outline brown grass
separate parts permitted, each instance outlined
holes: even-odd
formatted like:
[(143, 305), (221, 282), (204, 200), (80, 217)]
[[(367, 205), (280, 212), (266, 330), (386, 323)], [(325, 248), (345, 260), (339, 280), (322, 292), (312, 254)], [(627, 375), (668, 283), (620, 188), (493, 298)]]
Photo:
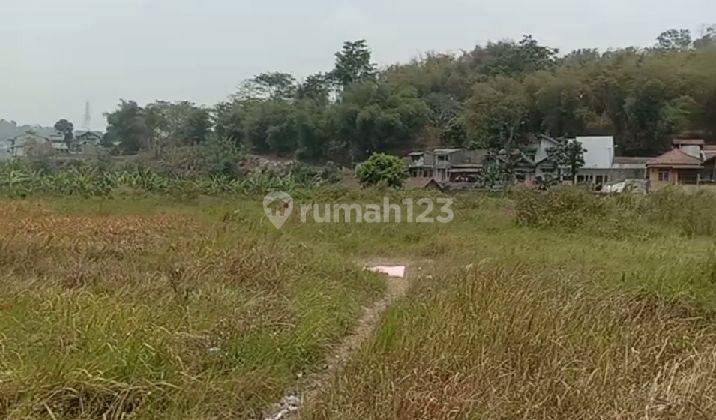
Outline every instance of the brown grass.
[(576, 278), (540, 280), (524, 267), (507, 268), (490, 265), (438, 277), (436, 281), (424, 281), (421, 292), (408, 302), (393, 308), (372, 344), (362, 350), (342, 375), (336, 377), (332, 388), (307, 410), (306, 418), (389, 418), (412, 419), (485, 418), (712, 418), (716, 415), (716, 331), (710, 319), (704, 319), (696, 309), (647, 296), (631, 295), (615, 290), (607, 294), (599, 294)]

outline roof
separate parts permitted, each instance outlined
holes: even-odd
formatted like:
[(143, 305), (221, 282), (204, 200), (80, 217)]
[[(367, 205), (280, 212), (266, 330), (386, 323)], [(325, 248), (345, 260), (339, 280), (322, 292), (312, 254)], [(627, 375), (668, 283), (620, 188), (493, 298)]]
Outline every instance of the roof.
[(412, 152), (408, 154), (410, 155), (408, 156), (423, 156), (424, 154), (424, 152)]
[(99, 136), (97, 137), (101, 137), (105, 134), (101, 131), (81, 131), (77, 130), (79, 131), (75, 131), (75, 138), (80, 137), (88, 135)]
[(705, 144), (705, 141), (702, 139), (674, 139), (673, 142), (674, 145), (697, 145), (701, 146)]
[(418, 188), (424, 188), (428, 186), (434, 180), (433, 178), (417, 177), (411, 177), (406, 179), (404, 183), (405, 188), (413, 189)]
[(436, 149), (435, 148), (434, 153), (439, 154), (449, 154), (458, 152), (462, 150), (463, 149), (453, 149), (448, 148), (444, 149)]
[(614, 157), (614, 164), (645, 164), (651, 158), (643, 157)]
[(538, 135), (537, 138), (539, 140), (545, 140), (550, 142), (554, 144), (558, 144), (559, 142), (558, 140), (549, 136), (540, 134), (542, 135)]
[(456, 168), (452, 168), (447, 171), (452, 174), (455, 173), (457, 174), (462, 173), (472, 174), (481, 172), (482, 166), (483, 165), (472, 165), (474, 166)]
[(656, 167), (686, 167), (701, 168), (701, 160), (678, 149), (674, 149), (647, 161), (647, 166)]

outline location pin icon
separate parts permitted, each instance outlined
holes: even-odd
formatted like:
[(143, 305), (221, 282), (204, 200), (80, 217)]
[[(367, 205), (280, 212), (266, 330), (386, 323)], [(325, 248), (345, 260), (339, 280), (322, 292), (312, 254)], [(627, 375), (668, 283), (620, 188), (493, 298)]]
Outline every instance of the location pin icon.
[(265, 213), (270, 222), (278, 229), (282, 227), (291, 215), (293, 208), (293, 198), (288, 194), (281, 191), (275, 191), (266, 195), (263, 201), (263, 205)]

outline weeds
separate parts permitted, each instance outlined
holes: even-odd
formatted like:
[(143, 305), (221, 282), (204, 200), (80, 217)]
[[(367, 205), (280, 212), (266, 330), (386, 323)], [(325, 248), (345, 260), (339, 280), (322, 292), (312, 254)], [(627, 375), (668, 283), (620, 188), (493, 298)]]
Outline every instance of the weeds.
[[(161, 194), (124, 199), (120, 188), (145, 188), (154, 175), (135, 174), (124, 179), (109, 200), (64, 196), (41, 200), (0, 200), (4, 220), (0, 232), (0, 418), (253, 418), (294, 384), (298, 375), (319, 369), (327, 350), (348, 332), (363, 306), (378, 298), (384, 286), (380, 280), (351, 263), (355, 257), (427, 257), (436, 269), (418, 275), (408, 296), (388, 310), (375, 337), (352, 358), (347, 367), (304, 411), (306, 418), (711, 418), (716, 416), (716, 333), (714, 329), (716, 254), (713, 232), (712, 196), (667, 191), (647, 197), (597, 197), (574, 189), (546, 194), (520, 191), (508, 198), (456, 194), (454, 221), (448, 224), (303, 224), (291, 219), (280, 232), (268, 224), (258, 200), (195, 196), (206, 189), (222, 192), (228, 182), (209, 183), (186, 194), (191, 200), (173, 196), (171, 182)], [(294, 193), (296, 200), (376, 202), (387, 194), (395, 201), (415, 195), (440, 193), (385, 190), (348, 190), (330, 187)]]
[(0, 227), (1, 272), (0, 313), (0, 418), (101, 418), (254, 417), (300, 373), (315, 368), (324, 351), (346, 331), (363, 304), (378, 296), (381, 286), (375, 277), (347, 267), (327, 248), (304, 256), (295, 245), (275, 246), (260, 225), (218, 221), (206, 222), (200, 217), (170, 210), (146, 214), (61, 213), (33, 202), (0, 202), (5, 221)]
[(518, 190), (513, 193), (516, 203), (516, 219), (519, 224), (527, 226), (559, 228), (613, 237), (626, 238), (640, 237), (644, 239), (676, 232), (689, 236), (705, 235), (716, 236), (716, 194), (706, 191), (690, 193), (677, 189), (664, 189), (647, 196), (623, 195), (613, 197), (597, 196), (581, 188), (562, 188), (543, 192), (524, 189)]

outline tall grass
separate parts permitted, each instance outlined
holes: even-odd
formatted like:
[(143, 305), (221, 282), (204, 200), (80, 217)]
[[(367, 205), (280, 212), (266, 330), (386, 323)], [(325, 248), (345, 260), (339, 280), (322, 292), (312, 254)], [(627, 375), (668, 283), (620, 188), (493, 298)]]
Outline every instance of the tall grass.
[(304, 418), (446, 419), (457, 418), (712, 418), (716, 415), (716, 332), (712, 317), (704, 317), (698, 309), (649, 295), (627, 294), (618, 289), (598, 293), (583, 279), (566, 276), (554, 278), (537, 277), (527, 266), (506, 267), (487, 263), (462, 270), (441, 266), (444, 274), (432, 281), (423, 279), (411, 298), (390, 310), (372, 343), (360, 351), (343, 374), (336, 376), (328, 390), (306, 410)]
[[(416, 273), (411, 293), (387, 312), (376, 335), (303, 413), (309, 418), (553, 418), (714, 417), (715, 385), (716, 242), (701, 222), (714, 216), (707, 210), (711, 197), (669, 191), (648, 197), (597, 197), (576, 190), (506, 197), (455, 195), (455, 220), (447, 224), (302, 224), (294, 217), (278, 232), (264, 217), (260, 200), (245, 198), (195, 196), (189, 200), (169, 200), (166, 194), (108, 200), (62, 195), (41, 200), (0, 200), (4, 220), (0, 232), (0, 418), (86, 418), (130, 416), (134, 418), (253, 418), (294, 384), (298, 374), (319, 369), (326, 352), (349, 331), (362, 307), (381, 295), (382, 283), (373, 275), (361, 272), (352, 261), (374, 257), (432, 261), (433, 271)], [(297, 202), (380, 202), (385, 194), (394, 202), (436, 192), (380, 190), (349, 190), (334, 187), (293, 193)], [(607, 230), (598, 221), (614, 221)]]
[(208, 218), (192, 211), (164, 210), (149, 213), (137, 201), (117, 205), (119, 213), (106, 206), (103, 215), (85, 209), (98, 203), (76, 201), (72, 204), (83, 212), (59, 212), (39, 202), (12, 201), (0, 203), (5, 222), (0, 226), (0, 363), (0, 418), (172, 418), (254, 418), (300, 374), (317, 368), (327, 348), (347, 332), (362, 306), (378, 296), (382, 286), (376, 277), (353, 268), (327, 248), (308, 250), (305, 245), (281, 241), (278, 233), (267, 230), (266, 223), (248, 222), (230, 210)]
[(556, 227), (618, 237), (644, 237), (658, 236), (664, 233), (678, 232), (690, 236), (701, 235), (716, 236), (716, 194), (709, 191), (701, 191), (692, 193), (676, 188), (663, 189), (647, 196), (625, 195), (607, 197), (595, 195), (581, 188), (562, 188), (545, 192), (523, 189), (515, 191), (513, 195), (516, 202), (516, 215), (518, 223), (528, 226)]

